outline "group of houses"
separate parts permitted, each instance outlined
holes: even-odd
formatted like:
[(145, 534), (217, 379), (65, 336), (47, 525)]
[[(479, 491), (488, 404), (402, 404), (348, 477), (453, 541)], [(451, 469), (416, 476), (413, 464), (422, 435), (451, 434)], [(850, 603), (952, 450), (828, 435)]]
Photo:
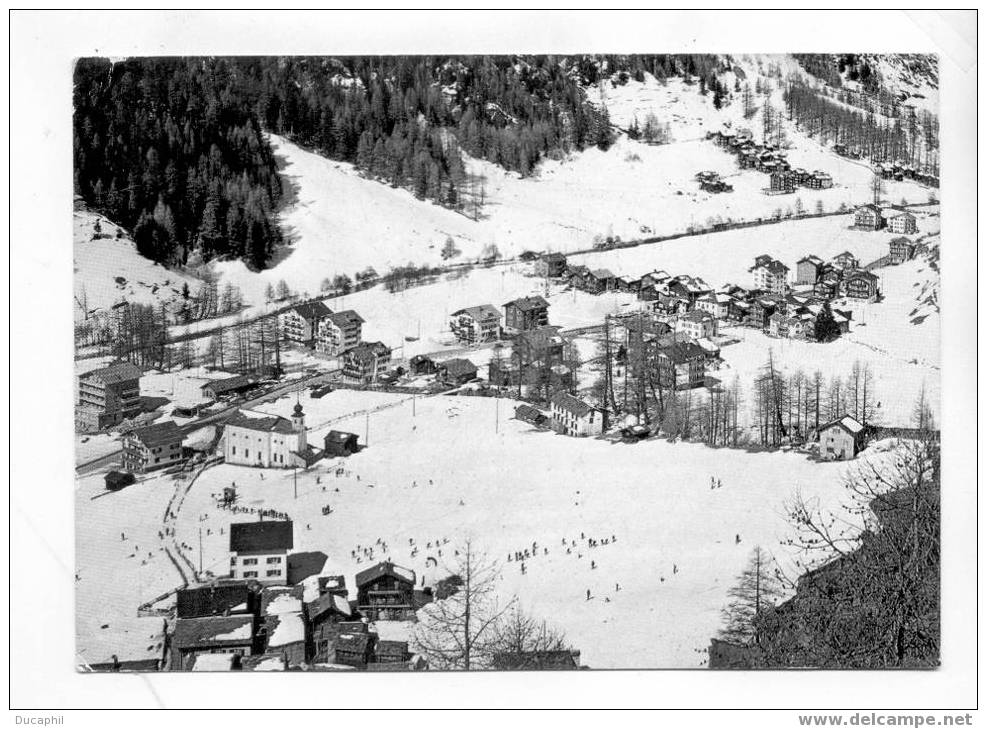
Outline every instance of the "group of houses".
[(696, 174), (695, 178), (702, 190), (714, 193), (733, 192), (733, 187), (724, 181), (719, 174), (713, 171), (702, 171)]
[(838, 297), (844, 297), (861, 300), (873, 300), (880, 294), (880, 278), (872, 272), (862, 268), (858, 259), (848, 251), (844, 251), (826, 262), (814, 255), (805, 256), (797, 262), (796, 285), (806, 287), (811, 286), (813, 295), (819, 300), (828, 301)]
[(854, 227), (861, 230), (874, 231), (885, 229), (892, 233), (899, 235), (911, 235), (917, 233), (916, 216), (899, 206), (881, 206), (870, 203), (856, 207), (854, 213)]
[(229, 541), (230, 574), (207, 585), (178, 590), (167, 665), (174, 671), (276, 670), (309, 669), (418, 670), (426, 667), (426, 661), (409, 650), (408, 642), (382, 639), (369, 625), (376, 620), (412, 621), (418, 609), (432, 600), (431, 588), (416, 589), (416, 573), (387, 561), (373, 565), (355, 575), (356, 597), (351, 599), (344, 575), (295, 575), (293, 522), (274, 520), (231, 524)]
[(939, 187), (939, 179), (937, 175), (927, 172), (920, 171), (910, 164), (899, 162), (885, 162), (875, 164), (875, 171), (882, 179), (898, 181), (909, 180), (913, 180), (934, 187)]
[(721, 130), (707, 133), (707, 138), (737, 157), (738, 164), (741, 169), (753, 169), (767, 174), (771, 177), (767, 191), (773, 193), (792, 193), (799, 186), (811, 189), (827, 189), (833, 186), (832, 176), (821, 170), (808, 171), (801, 168), (792, 168), (785, 153), (773, 144), (756, 144), (749, 133), (736, 133)]

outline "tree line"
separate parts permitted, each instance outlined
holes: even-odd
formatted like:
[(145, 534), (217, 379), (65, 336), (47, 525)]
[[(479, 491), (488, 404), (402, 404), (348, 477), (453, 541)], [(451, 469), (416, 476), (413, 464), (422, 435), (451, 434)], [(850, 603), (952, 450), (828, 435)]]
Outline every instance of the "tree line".
[(272, 150), (262, 135), (261, 123), (240, 91), (234, 61), (222, 59), (142, 58), (116, 62), (98, 58), (81, 58), (76, 64), (74, 74), (74, 190), (89, 206), (132, 231), (139, 253), (155, 261), (172, 265), (193, 265), (220, 257), (241, 258), (257, 269), (265, 267), (282, 236), (273, 215), (283, 192)]

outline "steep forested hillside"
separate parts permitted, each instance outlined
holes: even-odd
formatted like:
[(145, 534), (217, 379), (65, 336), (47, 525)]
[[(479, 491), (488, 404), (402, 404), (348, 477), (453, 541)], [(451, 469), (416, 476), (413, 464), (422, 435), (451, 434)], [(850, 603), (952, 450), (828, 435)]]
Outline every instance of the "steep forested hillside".
[(80, 59), (75, 68), (74, 113), (75, 191), (93, 208), (131, 230), (139, 251), (154, 261), (177, 264), (223, 256), (243, 258), (256, 267), (264, 267), (281, 236), (273, 214), (282, 190), (272, 152), (236, 81), (234, 70), (228, 61), (216, 59), (161, 59), (149, 58), (113, 63), (105, 59)]
[(586, 88), (601, 82), (620, 84), (649, 72), (659, 78), (680, 75), (695, 80), (718, 101), (728, 92), (716, 75), (729, 67), (729, 60), (703, 55), (606, 56), (290, 57), (207, 59), (139, 59), (116, 63), (103, 59), (81, 59), (75, 71), (75, 190), (88, 205), (131, 230), (139, 251), (152, 260), (174, 264), (196, 263), (219, 257), (242, 258), (255, 268), (263, 268), (282, 238), (274, 218), (281, 191), (274, 155), (262, 131), (275, 132), (332, 159), (353, 163), (366, 177), (411, 190), (417, 197), (477, 216), (485, 199), (483, 181), (466, 174), (463, 152), (526, 176), (543, 158), (595, 146), (606, 150), (617, 134), (604, 106), (588, 101)]

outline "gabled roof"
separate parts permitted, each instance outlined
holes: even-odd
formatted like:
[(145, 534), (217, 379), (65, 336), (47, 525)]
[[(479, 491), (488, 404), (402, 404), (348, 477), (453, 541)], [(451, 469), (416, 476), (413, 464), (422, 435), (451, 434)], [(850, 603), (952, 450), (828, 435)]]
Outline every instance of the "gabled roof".
[(460, 358), (454, 358), (437, 364), (438, 367), (445, 370), (448, 374), (454, 377), (469, 375), (475, 375), (478, 370), (475, 364), (466, 359)]
[(566, 257), (564, 254), (555, 252), (556, 253), (546, 253), (542, 255), (542, 260), (550, 262), (565, 261)]
[(209, 617), (182, 619), (176, 620), (174, 631), (172, 637), (172, 646), (177, 649), (188, 648), (200, 648), (224, 645), (240, 645), (252, 643), (254, 615), (239, 615), (226, 617)]
[(616, 278), (614, 274), (608, 269), (604, 268), (596, 269), (590, 272), (593, 277), (600, 280), (605, 280), (612, 279)]
[(385, 355), (390, 354), (391, 350), (381, 342), (364, 342), (352, 348), (346, 352), (346, 356), (354, 359), (358, 361), (369, 361)]
[(291, 421), (278, 415), (258, 414), (253, 414), (252, 411), (237, 410), (225, 420), (224, 426), (229, 427), (236, 427), (259, 432), (275, 432), (283, 434), (289, 434), (295, 432)]
[(308, 610), (309, 620), (315, 620), (328, 614), (337, 613), (348, 618), (352, 616), (352, 610), (347, 600), (342, 596), (335, 593), (328, 592), (318, 597), (314, 602), (309, 604)]
[(248, 613), (254, 604), (254, 594), (244, 581), (230, 584), (223, 584), (179, 590), (176, 595), (177, 618), (193, 618), (225, 615), (229, 613)]
[(155, 424), (135, 429), (128, 434), (128, 437), (132, 437), (138, 439), (146, 448), (152, 448), (182, 440), (183, 434), (181, 430), (174, 421), (166, 421), (164, 422)]
[(520, 404), (515, 409), (515, 417), (520, 420), (533, 423), (538, 423), (543, 421), (547, 418), (542, 412), (530, 405), (526, 404)]
[(258, 522), (234, 523), (230, 525), (230, 551), (238, 553), (287, 551), (293, 548), (293, 521), (260, 521)]
[(551, 397), (551, 404), (571, 413), (577, 417), (583, 417), (595, 409), (590, 405), (582, 400), (574, 396), (564, 392), (558, 392)]
[(815, 255), (810, 254), (797, 261), (799, 264), (808, 262), (816, 265), (820, 267), (824, 263), (822, 259)]
[(858, 270), (851, 273), (847, 276), (847, 280), (865, 279), (871, 282), (879, 281), (879, 277), (870, 271)]
[(358, 439), (358, 434), (335, 430), (330, 430), (324, 438), (324, 442), (344, 443)]
[(845, 251), (841, 253), (834, 256), (834, 260), (842, 258), (851, 258), (856, 260), (856, 256), (849, 251)]
[(330, 315), (332, 312), (322, 301), (313, 301), (299, 304), (289, 309), (308, 321), (319, 319)]
[(820, 427), (820, 430), (825, 430), (834, 427), (839, 427), (847, 431), (852, 435), (856, 435), (863, 431), (865, 427), (858, 421), (849, 415), (845, 415)]
[(873, 203), (868, 203), (858, 206), (855, 211), (869, 210), (881, 215), (881, 208)]
[(382, 576), (391, 576), (404, 582), (414, 586), (415, 582), (415, 574), (412, 570), (395, 565), (389, 561), (384, 561), (358, 573), (355, 577), (355, 583), (358, 588)]
[(226, 378), (212, 380), (201, 385), (200, 390), (209, 389), (218, 395), (224, 393), (247, 388), (254, 384), (254, 380), (245, 375), (236, 375)]
[(701, 357), (705, 357), (705, 351), (698, 345), (690, 341), (685, 342), (677, 342), (668, 346), (664, 346), (659, 349), (659, 354), (667, 358), (674, 364), (684, 364), (689, 361)]
[(95, 370), (85, 373), (81, 377), (84, 379), (91, 379), (100, 381), (105, 384), (114, 384), (140, 378), (142, 373), (141, 369), (132, 363), (128, 362), (116, 363), (104, 368)]
[(681, 316), (681, 320), (701, 322), (708, 321), (713, 319), (712, 315), (702, 310), (695, 309)]
[(493, 319), (499, 320), (502, 316), (499, 310), (491, 304), (482, 304), (458, 310), (453, 312), (453, 316), (465, 314), (478, 321)]
[(504, 304), (505, 307), (514, 306), (522, 311), (527, 311), (546, 308), (549, 306), (548, 302), (539, 295), (534, 296), (522, 297), (511, 301)]
[(327, 318), (340, 328), (364, 323), (366, 321), (355, 311), (350, 309), (328, 314)]

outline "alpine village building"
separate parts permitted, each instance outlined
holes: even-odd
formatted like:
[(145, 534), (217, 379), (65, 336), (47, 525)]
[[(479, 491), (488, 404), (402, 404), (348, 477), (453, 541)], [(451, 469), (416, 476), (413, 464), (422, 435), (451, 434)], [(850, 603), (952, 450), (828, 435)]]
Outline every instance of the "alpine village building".
[(321, 301), (316, 301), (296, 305), (292, 308), (279, 314), (279, 322), (282, 333), (282, 337), (286, 340), (311, 345), (315, 339), (318, 331), (319, 324), (333, 312)]
[(787, 289), (788, 267), (779, 261), (767, 255), (760, 255), (755, 260), (755, 265), (749, 270), (753, 275), (753, 288), (770, 293), (783, 294)]
[(345, 376), (366, 384), (375, 382), (383, 375), (391, 360), (391, 350), (380, 341), (362, 343), (343, 353), (343, 372)]
[(92, 432), (116, 425), (127, 419), (140, 413), (141, 407), (139, 380), (141, 376), (141, 369), (129, 362), (119, 362), (106, 367), (82, 374), (78, 381), (78, 399), (75, 415), (77, 429), (84, 432)]
[(258, 521), (231, 524), (229, 542), (231, 579), (255, 580), (265, 584), (285, 585), (288, 581), (288, 553), (293, 547), (293, 523), (289, 521)]
[(174, 421), (167, 421), (135, 429), (125, 434), (122, 439), (122, 465), (125, 470), (132, 473), (144, 473), (174, 465), (182, 461), (182, 450), (183, 432)]
[(494, 341), (500, 338), (500, 327), (501, 315), (498, 309), (488, 303), (458, 310), (451, 315), (450, 322), (450, 329), (460, 342), (469, 345)]
[(416, 577), (413, 571), (396, 565), (386, 560), (358, 573), (354, 578), (357, 589), (357, 606), (359, 611), (370, 620), (405, 620), (416, 611), (414, 595)]
[(348, 350), (358, 346), (362, 340), (362, 325), (364, 321), (357, 312), (350, 310), (345, 310), (340, 312), (331, 312), (319, 321), (317, 326), (314, 345), (317, 352), (331, 356), (337, 356)]
[(574, 396), (564, 392), (557, 392), (551, 398), (550, 407), (552, 426), (555, 431), (561, 434), (580, 437), (587, 436), (593, 436), (602, 434), (604, 426), (604, 412), (597, 408)]
[(307, 456), (310, 450), (307, 441), (304, 414), (301, 404), (296, 404), (291, 420), (280, 416), (239, 409), (226, 420), (222, 437), (225, 462), (230, 464), (255, 466), (267, 468), (289, 468), (307, 465)]
[(543, 326), (548, 325), (548, 302), (540, 296), (529, 296), (520, 298), (506, 303), (503, 307), (505, 311), (505, 321), (504, 326), (505, 332), (513, 334)]

